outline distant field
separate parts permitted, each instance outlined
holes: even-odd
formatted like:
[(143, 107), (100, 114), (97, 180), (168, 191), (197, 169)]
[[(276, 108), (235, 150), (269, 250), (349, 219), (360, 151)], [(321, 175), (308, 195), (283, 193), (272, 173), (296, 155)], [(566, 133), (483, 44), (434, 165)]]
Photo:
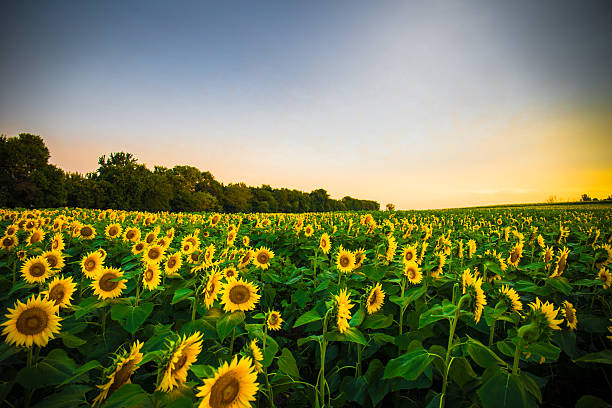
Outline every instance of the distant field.
[(532, 208), (545, 209), (556, 209), (560, 208), (569, 209), (612, 209), (612, 200), (606, 200), (604, 201), (599, 201), (583, 202), (579, 201), (573, 202), (543, 203), (506, 204), (484, 206), (464, 207), (459, 207), (455, 209), (492, 209), (515, 208), (519, 208), (528, 209)]

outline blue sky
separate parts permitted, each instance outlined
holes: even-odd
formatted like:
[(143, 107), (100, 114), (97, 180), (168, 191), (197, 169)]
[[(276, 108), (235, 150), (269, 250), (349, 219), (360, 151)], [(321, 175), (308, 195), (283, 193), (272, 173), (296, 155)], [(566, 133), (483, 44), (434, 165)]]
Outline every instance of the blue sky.
[(583, 192), (601, 196), (612, 194), (612, 27), (612, 5), (606, 1), (567, 2), (563, 1), (434, 1), (194, 2), (114, 1), (102, 2), (3, 2), (0, 9), (5, 33), (0, 39), (0, 51), (4, 61), (0, 68), (0, 132), (11, 136), (26, 131), (42, 135), (51, 150), (52, 162), (67, 170), (85, 172), (95, 170), (98, 156), (115, 151), (130, 151), (149, 166), (187, 164), (212, 172), (221, 181), (303, 189), (326, 188), (336, 199), (347, 195), (394, 203), (400, 208), (428, 208), (509, 202), (542, 201), (551, 194), (573, 199)]

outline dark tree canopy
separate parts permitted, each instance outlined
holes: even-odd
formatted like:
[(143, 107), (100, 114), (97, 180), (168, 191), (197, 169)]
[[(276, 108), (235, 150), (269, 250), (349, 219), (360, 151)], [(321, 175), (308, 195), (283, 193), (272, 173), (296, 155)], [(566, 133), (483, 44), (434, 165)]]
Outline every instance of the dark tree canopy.
[(195, 167), (182, 165), (170, 169), (156, 165), (152, 171), (138, 161), (131, 153), (119, 152), (99, 157), (97, 171), (84, 175), (66, 172), (47, 162), (51, 154), (40, 136), (23, 133), (16, 137), (0, 136), (0, 207), (27, 207), (48, 208), (65, 206), (87, 208), (108, 208), (130, 210), (189, 212), (210, 211), (239, 212), (306, 212), (360, 210), (375, 211), (380, 207), (378, 202), (345, 197), (341, 200), (333, 200), (325, 189), (318, 189), (309, 193), (284, 188), (275, 189), (268, 185), (252, 187), (242, 183), (232, 183), (225, 185), (216, 180), (209, 171), (201, 171)]

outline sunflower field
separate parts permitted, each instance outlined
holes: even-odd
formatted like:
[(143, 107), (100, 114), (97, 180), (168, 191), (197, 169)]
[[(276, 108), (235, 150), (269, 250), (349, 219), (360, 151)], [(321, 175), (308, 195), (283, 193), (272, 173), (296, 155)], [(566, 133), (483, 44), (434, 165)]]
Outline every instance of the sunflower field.
[(10, 407), (288, 407), (527, 407), (548, 406), (605, 407), (611, 402), (612, 327), (612, 210), (605, 207), (512, 208), (393, 212), (354, 212), (287, 214), (154, 213), (88, 209), (0, 210), (0, 405)]

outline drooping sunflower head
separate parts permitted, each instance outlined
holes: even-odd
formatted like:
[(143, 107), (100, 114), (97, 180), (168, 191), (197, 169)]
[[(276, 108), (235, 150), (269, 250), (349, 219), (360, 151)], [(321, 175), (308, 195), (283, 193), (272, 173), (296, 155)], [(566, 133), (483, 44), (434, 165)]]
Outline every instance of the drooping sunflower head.
[(603, 267), (599, 270), (598, 275), (598, 279), (602, 282), (604, 290), (605, 289), (607, 289), (612, 286), (612, 273), (607, 269)]
[(96, 386), (102, 390), (99, 395), (93, 400), (93, 405), (95, 406), (100, 404), (125, 384), (131, 382), (131, 377), (138, 368), (143, 359), (143, 355), (140, 351), (144, 343), (142, 343), (137, 340), (132, 346), (129, 353), (123, 351), (118, 357), (110, 368), (105, 372), (109, 373), (105, 376), (107, 381), (106, 383)]
[(34, 257), (27, 260), (21, 268), (21, 273), (27, 283), (31, 283), (44, 282), (50, 276), (51, 270), (50, 266), (47, 260), (43, 256)]
[(341, 246), (340, 247), (337, 255), (336, 262), (337, 269), (341, 272), (347, 273), (352, 271), (355, 266), (355, 258), (354, 254), (350, 251), (345, 249)]
[(326, 254), (328, 254), (331, 249), (331, 243), (329, 235), (327, 233), (323, 233), (320, 238), (319, 245), (320, 249)]
[(353, 269), (357, 269), (360, 268), (367, 257), (366, 252), (364, 248), (360, 248), (354, 252), (355, 260), (355, 268)]
[(246, 311), (255, 309), (255, 304), (259, 301), (260, 297), (257, 286), (241, 279), (236, 280), (232, 280), (223, 286), (221, 297), (221, 302), (224, 306), (225, 311), (233, 312), (239, 310)]
[(463, 294), (468, 294), (470, 298), (468, 307), (474, 312), (474, 321), (478, 323), (482, 315), (484, 307), (487, 303), (485, 295), (482, 286), (482, 277), (475, 278), (477, 277), (471, 273), (470, 269), (466, 269), (462, 275), (463, 285)]
[(507, 285), (503, 285), (500, 289), (500, 293), (502, 298), (511, 309), (516, 312), (520, 312), (523, 308), (522, 303), (518, 294), (515, 290)]
[(555, 309), (554, 304), (547, 302), (542, 303), (538, 297), (536, 297), (536, 301), (529, 304), (531, 310), (529, 315), (532, 321), (540, 328), (540, 332), (546, 334), (550, 334), (552, 330), (561, 330), (559, 324), (563, 322), (563, 319), (556, 319), (560, 309)]
[(336, 321), (339, 332), (343, 333), (350, 328), (349, 321), (352, 315), (350, 311), (354, 306), (350, 299), (350, 295), (346, 288), (341, 290), (338, 294), (334, 296), (336, 307)]
[(208, 277), (206, 285), (204, 291), (204, 302), (207, 309), (209, 309), (217, 299), (221, 288), (221, 281), (222, 275), (217, 271), (212, 271)]
[(96, 276), (90, 287), (94, 288), (94, 293), (101, 299), (115, 298), (120, 296), (123, 290), (127, 287), (126, 284), (127, 280), (122, 278), (124, 273), (118, 269), (112, 268), (103, 268)]
[(146, 263), (143, 274), (143, 286), (149, 290), (153, 290), (159, 287), (161, 280), (161, 273), (158, 264), (152, 263)]
[(415, 261), (410, 261), (405, 264), (404, 269), (404, 275), (407, 277), (411, 284), (418, 284), (422, 282), (423, 275), (418, 265)]
[(182, 265), (182, 261), (181, 252), (177, 251), (166, 259), (165, 266), (165, 273), (169, 276), (176, 275), (178, 271)]
[(53, 301), (55, 305), (59, 306), (61, 308), (66, 308), (71, 306), (72, 296), (76, 288), (76, 283), (73, 282), (72, 277), (65, 278), (56, 276), (49, 284), (48, 289), (40, 293), (44, 295), (46, 300)]
[(188, 337), (186, 335), (179, 337), (178, 341), (172, 342), (168, 351), (167, 357), (162, 365), (162, 371), (163, 375), (158, 389), (164, 392), (169, 392), (184, 385), (187, 379), (188, 372), (191, 366), (196, 360), (202, 348), (202, 333), (196, 331), (195, 333)]
[(253, 251), (249, 249), (243, 254), (237, 267), (239, 269), (244, 269), (252, 260), (254, 256), (254, 251)]
[(523, 243), (519, 241), (513, 248), (508, 258), (507, 263), (515, 267), (518, 267), (519, 262), (522, 257), (523, 247)]
[(198, 388), (198, 392), (197, 397), (203, 398), (198, 408), (239, 408), (248, 407), (250, 402), (255, 400), (255, 396), (258, 390), (257, 375), (250, 357), (243, 357), (239, 360), (236, 354), (230, 364), (226, 362), (218, 368), (213, 378), (204, 380), (204, 384)]
[(384, 302), (385, 294), (380, 283), (376, 283), (369, 291), (366, 301), (366, 309), (368, 314), (373, 314), (380, 310)]
[(281, 313), (277, 311), (271, 310), (268, 314), (266, 320), (266, 322), (268, 329), (273, 330), (280, 330), (283, 320), (281, 316)]
[(91, 225), (84, 225), (80, 227), (79, 234), (79, 238), (87, 240), (90, 240), (96, 237), (96, 232), (95, 228)]
[(49, 340), (54, 338), (55, 334), (59, 333), (61, 326), (60, 322), (62, 319), (58, 316), (59, 306), (52, 301), (43, 299), (41, 295), (36, 296), (32, 295), (25, 304), (18, 300), (13, 309), (8, 308), (7, 321), (1, 324), (4, 328), (2, 334), (7, 336), (5, 340), (9, 345), (14, 344), (20, 346), (30, 347), (34, 344), (40, 347), (46, 346)]
[(555, 269), (551, 277), (558, 276), (560, 276), (564, 271), (566, 267), (567, 263), (567, 258), (570, 252), (568, 248), (564, 247), (559, 253), (556, 264)]
[(204, 263), (207, 265), (211, 265), (213, 264), (213, 260), (214, 254), (216, 249), (214, 244), (210, 244), (206, 249), (204, 253)]
[(99, 251), (91, 252), (84, 257), (81, 262), (81, 268), (86, 277), (92, 279), (96, 277), (103, 267), (103, 260), (102, 256)]
[(265, 247), (260, 247), (255, 253), (253, 259), (253, 264), (258, 267), (264, 270), (270, 266), (270, 261), (274, 256), (274, 252), (269, 249)]
[(255, 370), (259, 373), (263, 372), (263, 364), (262, 366), (263, 359), (263, 355), (261, 350), (257, 344), (257, 339), (253, 339), (247, 346), (247, 353), (252, 359), (254, 366)]
[(564, 301), (562, 305), (562, 313), (565, 318), (566, 323), (568, 327), (572, 330), (576, 330), (578, 322), (577, 316), (576, 314), (576, 310), (572, 304), (568, 301)]

